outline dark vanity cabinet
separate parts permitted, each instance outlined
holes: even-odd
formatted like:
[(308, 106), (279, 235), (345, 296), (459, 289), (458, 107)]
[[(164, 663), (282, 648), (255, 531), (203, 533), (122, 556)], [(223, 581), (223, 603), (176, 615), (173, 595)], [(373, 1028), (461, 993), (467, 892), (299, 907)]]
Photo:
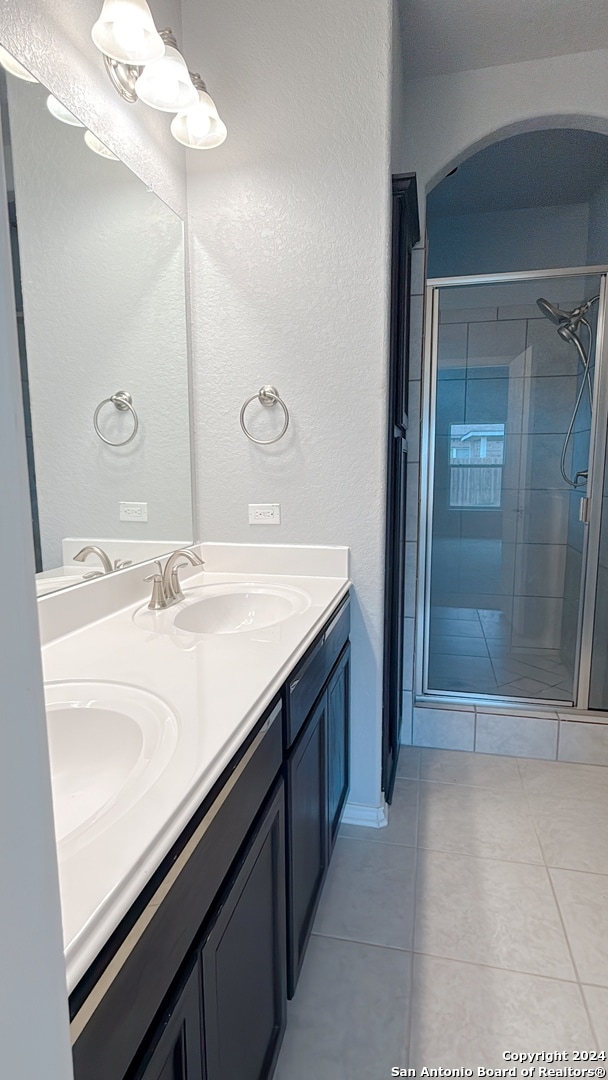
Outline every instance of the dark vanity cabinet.
[(75, 1080), (262, 1080), (271, 1080), (286, 1024), (287, 996), (293, 995), (348, 789), (349, 609), (347, 598), (320, 634), (221, 777), (99, 957), (70, 998)]
[(286, 967), (284, 791), (280, 781), (232, 871), (191, 961), (185, 980), (181, 981), (169, 1007), (149, 1041), (135, 1074), (138, 1080), (263, 1080), (273, 1073), (286, 1023)]
[(327, 792), (329, 857), (332, 854), (349, 788), (349, 746), (350, 730), (349, 726), (350, 676), (350, 646), (346, 645), (328, 684), (327, 693)]
[(288, 795), (288, 987), (289, 998), (293, 996), (322, 888), (328, 863), (326, 795), (326, 758), (327, 702), (325, 694), (312, 713), (286, 765), (286, 787)]
[(203, 999), (205, 1078), (209, 1080), (265, 1080), (274, 1070), (286, 1022), (286, 952), (284, 790), (280, 783), (219, 905), (201, 951)]
[(286, 688), (285, 719), (285, 778), (287, 806), (288, 995), (293, 997), (349, 787), (349, 643), (350, 614), (348, 599), (330, 622), (325, 632), (312, 646), (294, 672)]
[(198, 962), (189, 966), (185, 982), (180, 986), (156, 1030), (153, 1037), (144, 1054), (144, 1060), (137, 1072), (138, 1080), (197, 1080), (204, 1077), (202, 1056), (200, 986), (200, 976)]

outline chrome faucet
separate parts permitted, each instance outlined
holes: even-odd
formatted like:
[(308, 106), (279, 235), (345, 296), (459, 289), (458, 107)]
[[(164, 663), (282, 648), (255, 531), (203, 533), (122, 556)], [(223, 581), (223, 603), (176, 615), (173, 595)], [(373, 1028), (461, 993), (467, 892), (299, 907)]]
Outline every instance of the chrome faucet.
[(183, 593), (179, 581), (179, 570), (186, 564), (178, 561), (182, 558), (187, 559), (192, 565), (203, 566), (204, 562), (197, 554), (187, 549), (179, 549), (171, 553), (166, 562), (162, 579), (163, 589), (167, 606), (169, 606), (184, 599)]
[(184, 598), (179, 581), (179, 570), (187, 563), (178, 561), (183, 558), (189, 561), (192, 565), (203, 566), (204, 562), (197, 554), (187, 549), (178, 549), (169, 555), (163, 571), (160, 561), (156, 560), (159, 572), (146, 577), (144, 581), (153, 581), (153, 588), (152, 597), (148, 607), (153, 610), (161, 610), (173, 605)]
[(84, 563), (88, 556), (92, 554), (97, 556), (100, 560), (102, 564), (104, 573), (110, 573), (114, 568), (109, 557), (105, 551), (99, 547), (87, 545), (76, 554), (73, 557), (75, 561)]
[[(125, 568), (131, 564), (131, 560), (126, 560), (116, 559), (113, 564), (105, 551), (100, 547), (93, 545), (87, 545), (72, 557), (74, 560), (84, 563), (88, 556), (92, 554), (96, 555), (101, 561), (103, 568), (103, 574), (111, 573), (112, 571)], [(91, 577), (100, 576), (100, 571), (94, 571), (90, 574), (84, 576)]]

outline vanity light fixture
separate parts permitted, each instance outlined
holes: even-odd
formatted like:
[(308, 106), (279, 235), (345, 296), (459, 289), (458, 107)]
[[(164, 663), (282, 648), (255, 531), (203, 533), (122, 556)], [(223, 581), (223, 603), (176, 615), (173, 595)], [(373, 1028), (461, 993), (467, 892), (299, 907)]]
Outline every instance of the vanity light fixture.
[(198, 149), (210, 149), (220, 145), (226, 139), (227, 129), (220, 117), (214, 102), (208, 93), (204, 82), (199, 74), (191, 74), (192, 82), (198, 93), (198, 101), (194, 106), (177, 114), (171, 123), (170, 130), (175, 139), (186, 147)]
[(96, 46), (107, 57), (121, 64), (141, 66), (158, 59), (164, 55), (165, 48), (162, 40), (156, 29), (151, 12), (145, 0), (104, 0), (101, 15), (92, 28), (91, 35)]
[[(200, 76), (191, 73), (178, 49), (175, 37), (171, 29), (167, 28), (157, 33), (152, 16), (145, 0), (104, 0), (102, 12), (92, 31), (93, 41), (103, 54), (107, 72), (117, 92), (126, 100), (133, 103), (139, 100), (158, 110), (177, 114), (170, 126), (173, 135), (183, 146), (199, 149), (210, 149), (220, 145), (227, 137), (227, 130)], [(143, 59), (137, 51), (143, 43), (157, 39), (163, 48), (153, 56)]]
[(161, 111), (176, 113), (197, 105), (198, 101), (198, 93), (193, 84), (185, 62), (177, 48), (177, 42), (171, 30), (167, 29), (160, 32), (165, 46), (165, 54), (159, 59), (147, 64), (135, 84), (135, 91), (139, 99), (150, 106)]
[(51, 94), (47, 97), (46, 104), (48, 109), (54, 118), (66, 124), (77, 127), (84, 127), (84, 125), (56, 98)]
[(32, 83), (38, 83), (38, 80), (22, 65), (4, 48), (0, 45), (0, 64), (6, 71), (20, 79)]
[(120, 159), (102, 143), (92, 132), (87, 129), (84, 133), (84, 139), (88, 147), (94, 152), (100, 156), (109, 160), (117, 161)]

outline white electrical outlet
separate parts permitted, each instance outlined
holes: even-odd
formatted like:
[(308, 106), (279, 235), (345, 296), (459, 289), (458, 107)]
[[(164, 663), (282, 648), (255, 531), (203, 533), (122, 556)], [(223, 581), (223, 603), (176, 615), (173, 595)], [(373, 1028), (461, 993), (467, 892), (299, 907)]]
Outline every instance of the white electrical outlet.
[(280, 504), (249, 504), (248, 508), (249, 516), (249, 524), (267, 524), (280, 525)]
[(148, 506), (147, 502), (129, 502), (119, 501), (119, 520), (124, 521), (148, 522)]

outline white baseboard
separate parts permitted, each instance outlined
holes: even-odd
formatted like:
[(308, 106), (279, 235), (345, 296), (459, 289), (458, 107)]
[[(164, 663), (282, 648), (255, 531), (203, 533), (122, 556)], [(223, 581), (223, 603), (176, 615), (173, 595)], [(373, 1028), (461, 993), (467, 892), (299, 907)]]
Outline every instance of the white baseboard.
[(382, 828), (388, 826), (388, 808), (383, 799), (382, 806), (370, 806), (351, 802), (347, 802), (344, 811), (341, 823), (346, 824), (366, 827), (371, 828)]

